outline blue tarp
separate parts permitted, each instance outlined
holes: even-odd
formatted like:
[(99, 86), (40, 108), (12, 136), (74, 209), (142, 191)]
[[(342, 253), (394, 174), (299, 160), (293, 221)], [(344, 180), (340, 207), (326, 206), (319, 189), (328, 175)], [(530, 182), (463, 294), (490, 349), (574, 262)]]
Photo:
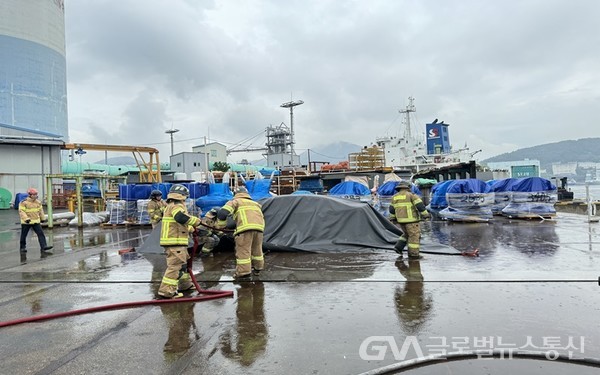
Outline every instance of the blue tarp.
[(432, 187), (431, 192), (431, 196), (430, 207), (434, 209), (440, 209), (445, 208), (449, 205), (446, 200), (446, 193), (451, 184), (455, 183), (455, 180), (449, 180), (447, 181), (443, 181), (436, 184)]
[(446, 194), (458, 194), (481, 193), (490, 193), (491, 191), (490, 187), (483, 181), (478, 179), (464, 179), (460, 180), (455, 180), (453, 184), (447, 189)]
[[(381, 196), (392, 196), (396, 194), (395, 187), (398, 185), (399, 181), (388, 181), (383, 184), (377, 189), (377, 194)], [(420, 196), (422, 196), (422, 194), (420, 190), (416, 185), (412, 184), (411, 185), (411, 192)]]
[(516, 183), (511, 186), (511, 191), (522, 192), (529, 192), (548, 191), (557, 190), (556, 186), (548, 180), (544, 178), (536, 177), (530, 177), (519, 179)]
[(492, 183), (494, 184), (489, 184), (494, 195), (494, 203), (492, 206), (492, 210), (493, 214), (498, 215), (502, 214), (502, 210), (509, 204), (512, 198), (512, 193), (511, 189), (514, 184), (520, 180), (513, 178), (504, 179), (496, 180)]
[(371, 192), (365, 185), (355, 182), (350, 181), (346, 181), (336, 185), (329, 191), (329, 195), (366, 195), (370, 196)]
[(496, 192), (502, 192), (511, 191), (512, 186), (518, 181), (521, 179), (511, 178), (505, 178), (507, 179), (494, 180), (494, 182), (490, 185), (491, 191)]
[(200, 207), (203, 213), (207, 212), (213, 208), (219, 208), (223, 206), (226, 202), (233, 198), (233, 194), (229, 188), (229, 185), (225, 183), (216, 183), (214, 184), (209, 184), (208, 189), (208, 194), (197, 199), (196, 202), (196, 206)]
[(259, 199), (269, 198), (273, 196), (270, 192), (271, 183), (271, 179), (260, 179), (258, 180), (252, 180), (246, 181), (245, 185), (252, 199), (256, 201), (261, 200)]

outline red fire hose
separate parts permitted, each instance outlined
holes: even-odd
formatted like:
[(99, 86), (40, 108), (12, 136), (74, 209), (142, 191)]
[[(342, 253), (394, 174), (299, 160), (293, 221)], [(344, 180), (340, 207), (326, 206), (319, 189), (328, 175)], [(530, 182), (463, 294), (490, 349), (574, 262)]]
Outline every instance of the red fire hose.
[(58, 313), (34, 316), (26, 317), (8, 321), (0, 322), (0, 328), (26, 323), (34, 322), (84, 314), (104, 311), (121, 309), (152, 305), (158, 305), (175, 303), (194, 302), (199, 302), (233, 296), (233, 291), (223, 291), (207, 290), (201, 289), (192, 270), (193, 261), (198, 245), (198, 239), (196, 230), (193, 235), (194, 243), (191, 256), (188, 262), (188, 269), (193, 283), (199, 295), (195, 297), (186, 298), (155, 300), (127, 302), (93, 307), (89, 308), (81, 309)]

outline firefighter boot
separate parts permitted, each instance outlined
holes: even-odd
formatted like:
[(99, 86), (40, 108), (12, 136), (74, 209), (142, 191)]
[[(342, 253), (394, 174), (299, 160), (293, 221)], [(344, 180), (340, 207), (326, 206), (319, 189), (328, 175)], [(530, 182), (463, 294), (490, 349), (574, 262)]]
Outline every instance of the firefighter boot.
[(395, 252), (402, 256), (402, 252), (406, 246), (407, 242), (401, 239), (400, 238), (394, 246), (394, 248)]

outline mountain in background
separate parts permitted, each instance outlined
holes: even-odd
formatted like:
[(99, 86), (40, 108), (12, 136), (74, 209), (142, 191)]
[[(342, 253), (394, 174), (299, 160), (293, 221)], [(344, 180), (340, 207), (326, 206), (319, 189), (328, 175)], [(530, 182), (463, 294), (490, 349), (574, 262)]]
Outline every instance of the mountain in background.
[(600, 163), (600, 138), (586, 138), (582, 139), (562, 141), (554, 143), (545, 144), (521, 149), (508, 153), (506, 153), (481, 161), (481, 165), (491, 162), (498, 162), (517, 161), (527, 159), (534, 159), (540, 161), (540, 170), (546, 170), (550, 175), (552, 172), (552, 163), (558, 163), (581, 162), (589, 162)]

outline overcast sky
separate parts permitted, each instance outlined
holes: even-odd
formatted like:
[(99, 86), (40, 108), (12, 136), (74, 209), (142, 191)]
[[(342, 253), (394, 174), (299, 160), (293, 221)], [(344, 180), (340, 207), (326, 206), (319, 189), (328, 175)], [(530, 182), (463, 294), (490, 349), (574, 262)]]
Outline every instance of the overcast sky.
[[(192, 146), (203, 144), (204, 136), (229, 146), (250, 138), (254, 147), (264, 146), (264, 129), (270, 125), (289, 124), (289, 111), (278, 106), (291, 99), (305, 102), (293, 111), (297, 152), (339, 141), (368, 145), (378, 136), (397, 135), (401, 127), (398, 111), (407, 105), (409, 96), (415, 97), (418, 125), (424, 133), (425, 123), (437, 118), (450, 124), (450, 140), (453, 145), (483, 151), (477, 156), (481, 159), (520, 148), (557, 141), (600, 136), (596, 120), (600, 106), (600, 0), (533, 0), (493, 1), (471, 0), (370, 0), (366, 1), (320, 0), (230, 0), (226, 1), (176, 0), (69, 0), (65, 6), (69, 125), (71, 142), (147, 145), (159, 148), (163, 162), (170, 153), (170, 140), (165, 131), (173, 126), (181, 131), (175, 135), (175, 153), (191, 150)], [(232, 154), (231, 162), (237, 162), (241, 154)]]

